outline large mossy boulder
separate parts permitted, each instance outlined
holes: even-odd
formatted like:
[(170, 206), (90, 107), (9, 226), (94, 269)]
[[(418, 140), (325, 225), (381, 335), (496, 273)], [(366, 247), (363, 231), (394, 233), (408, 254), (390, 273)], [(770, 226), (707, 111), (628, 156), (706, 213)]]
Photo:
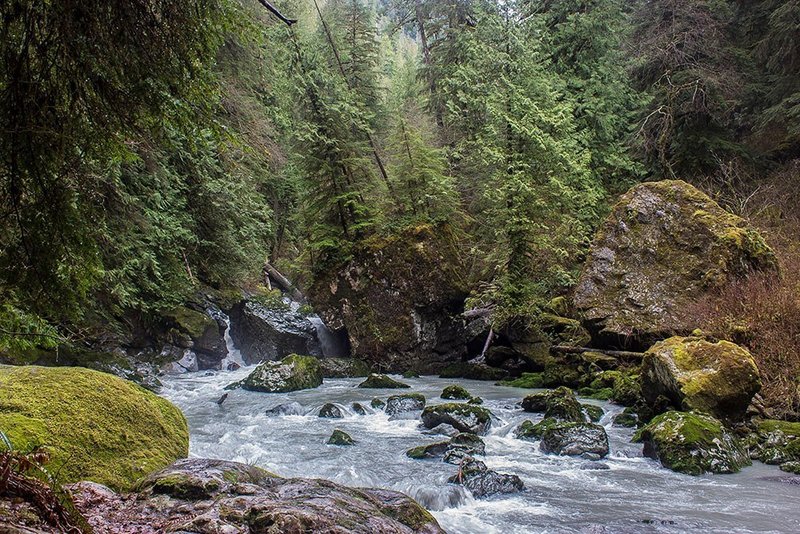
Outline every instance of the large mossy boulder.
[(706, 472), (717, 473), (734, 473), (751, 463), (748, 455), (731, 434), (725, 428), (720, 421), (712, 417), (702, 414), (671, 411), (658, 416), (634, 435), (634, 442), (644, 443), (644, 454), (660, 461), (664, 466), (677, 472), (693, 475), (699, 475)]
[(741, 218), (726, 211), (704, 193), (683, 181), (670, 180), (637, 185), (622, 197), (598, 231), (574, 294), (574, 303), (583, 314), (594, 335), (616, 344), (625, 343), (646, 347), (654, 341), (674, 334), (689, 333), (694, 327), (687, 310), (704, 295), (753, 270), (778, 269), (775, 256), (758, 232)]
[(449, 403), (432, 406), (429, 406), (424, 409), (421, 416), (423, 424), (427, 429), (432, 429), (442, 424), (450, 425), (460, 432), (482, 435), (486, 433), (491, 425), (491, 412), (484, 408), (474, 405), (457, 403)]
[(77, 508), (88, 520), (94, 532), (156, 533), (171, 532), (214, 533), (285, 533), (328, 532), (361, 534), (388, 533), (445, 534), (434, 518), (414, 500), (404, 494), (390, 490), (346, 487), (329, 481), (297, 478), (282, 478), (256, 467), (222, 460), (190, 459), (180, 461), (166, 469), (154, 474), (141, 483), (133, 496), (119, 495), (95, 484), (81, 483), (71, 488)]
[(525, 397), (522, 402), (522, 407), (524, 411), (532, 413), (544, 413), (545, 418), (550, 418), (561, 421), (570, 422), (585, 422), (586, 420), (582, 406), (575, 396), (574, 392), (570, 389), (566, 387), (562, 387), (548, 391), (536, 393)]
[(364, 361), (353, 358), (321, 358), (320, 364), (324, 378), (343, 378), (366, 377), (370, 375), (370, 368)]
[(318, 359), (312, 356), (304, 356), (293, 354), (280, 361), (267, 361), (259, 365), (243, 380), (238, 384), (243, 389), (251, 391), (270, 393), (281, 393), (315, 388), (321, 385), (323, 381), (322, 371)]
[(743, 417), (754, 396), (761, 388), (759, 372), (754, 360), (746, 349), (726, 341), (710, 341), (700, 337), (672, 337), (653, 346), (645, 353), (641, 373), (642, 391), (649, 404), (654, 404), (660, 396), (668, 399), (677, 408), (684, 411), (695, 410), (705, 412), (724, 420), (738, 420)]
[(197, 366), (198, 370), (213, 369), (218, 369), (228, 353), (224, 337), (225, 325), (213, 318), (207, 313), (182, 306), (161, 314), (171, 327), (167, 334), (171, 343), (180, 348), (192, 350), (196, 357)]
[(0, 428), (16, 450), (29, 451), (40, 446), (49, 452), (52, 460), (47, 469), (65, 482), (89, 480), (120, 490), (127, 490), (138, 479), (188, 455), (189, 438), (187, 423), (180, 410), (166, 400), (130, 382), (105, 373), (79, 368), (12, 367), (2, 366), (0, 372)]
[(345, 329), (349, 337), (353, 356), (396, 372), (409, 370), (437, 372), (451, 362), (460, 360), (466, 353), (465, 324), (460, 316), (468, 290), (463, 273), (460, 251), (453, 231), (446, 225), (434, 226), (422, 225), (390, 237), (374, 236), (358, 243), (347, 261), (330, 267), (316, 276), (308, 295), (314, 306), (329, 327), (335, 330)]
[(255, 301), (243, 301), (232, 308), (230, 315), (231, 324), (230, 333), (233, 341), (247, 364), (256, 364), (263, 361), (279, 360), (291, 354), (307, 354), (315, 356), (323, 356), (314, 326), (306, 315), (293, 311), (279, 300), (273, 299), (269, 300)]

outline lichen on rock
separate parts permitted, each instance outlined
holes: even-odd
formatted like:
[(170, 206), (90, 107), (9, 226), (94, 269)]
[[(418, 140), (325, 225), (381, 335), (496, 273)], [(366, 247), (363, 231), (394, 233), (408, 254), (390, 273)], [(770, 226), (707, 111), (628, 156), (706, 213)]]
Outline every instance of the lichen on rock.
[(189, 440), (187, 423), (182, 413), (168, 401), (130, 382), (108, 374), (81, 368), (10, 367), (0, 366), (0, 429), (7, 435), (15, 449), (26, 451), (43, 446), (51, 455), (50, 471), (58, 473), (61, 480), (67, 482), (90, 480), (121, 490), (129, 489), (136, 480), (179, 459), (187, 456)]

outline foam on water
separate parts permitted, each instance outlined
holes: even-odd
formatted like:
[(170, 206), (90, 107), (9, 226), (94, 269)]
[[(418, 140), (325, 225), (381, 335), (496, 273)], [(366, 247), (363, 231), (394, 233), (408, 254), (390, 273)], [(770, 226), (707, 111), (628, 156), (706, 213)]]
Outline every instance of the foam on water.
[[(433, 378), (401, 379), (413, 386), (413, 390), (367, 390), (354, 387), (361, 379), (328, 379), (320, 388), (283, 394), (267, 394), (233, 390), (221, 407), (215, 403), (227, 384), (244, 378), (253, 368), (243, 368), (233, 372), (205, 372), (165, 377), (163, 394), (183, 409), (191, 428), (191, 455), (252, 463), (285, 476), (319, 477), (354, 486), (381, 487), (406, 492), (430, 509), (449, 533), (622, 532), (800, 532), (800, 486), (777, 481), (787, 476), (771, 466), (758, 464), (735, 475), (690, 477), (665, 470), (655, 461), (641, 457), (641, 446), (629, 443), (633, 430), (611, 427), (613, 416), (622, 408), (592, 400), (607, 411), (601, 422), (609, 433), (612, 453), (603, 461), (611, 469), (600, 471), (580, 469), (585, 460), (542, 454), (537, 444), (514, 439), (512, 430), (525, 419), (538, 420), (541, 416), (522, 412), (516, 405), (530, 390), (502, 387), (483, 382)], [(445, 386), (458, 382), (485, 401), (484, 405), (498, 417), (486, 438), (486, 464), (497, 471), (519, 474), (528, 489), (523, 494), (476, 500), (463, 488), (446, 483), (458, 467), (435, 460), (417, 461), (404, 456), (407, 449), (446, 438), (422, 434), (418, 419), (394, 419), (368, 407), (371, 399), (409, 391), (424, 393), (429, 403), (445, 402), (437, 397)], [(306, 410), (306, 415), (270, 417), (264, 411), (285, 402), (299, 402)], [(325, 443), (335, 428), (343, 429), (357, 441), (354, 447), (334, 447)], [(345, 411), (344, 419), (317, 418), (318, 409), (327, 402), (335, 403)], [(361, 402), (369, 414), (358, 416), (351, 409), (352, 402)]]

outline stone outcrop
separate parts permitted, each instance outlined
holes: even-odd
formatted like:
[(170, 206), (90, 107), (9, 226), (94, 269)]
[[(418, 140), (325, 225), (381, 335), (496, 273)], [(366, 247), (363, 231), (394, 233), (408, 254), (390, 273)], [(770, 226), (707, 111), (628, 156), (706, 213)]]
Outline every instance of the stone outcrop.
[(317, 337), (315, 327), (305, 315), (293, 311), (279, 302), (260, 303), (255, 301), (243, 301), (233, 307), (230, 314), (231, 322), (231, 336), (236, 346), (240, 350), (245, 363), (249, 365), (265, 361), (279, 360), (291, 354), (305, 354), (322, 357), (322, 352)]
[(345, 329), (349, 337), (353, 356), (392, 371), (401, 372), (410, 369), (421, 371), (437, 371), (452, 362), (461, 360), (465, 353), (466, 327), (460, 315), (467, 292), (460, 266), (460, 255), (451, 230), (445, 226), (428, 226), (424, 225), (389, 238), (374, 237), (362, 242), (346, 264), (333, 267), (326, 273), (318, 274), (308, 296), (327, 325), (334, 330)]
[(686, 309), (709, 292), (753, 270), (776, 269), (777, 263), (773, 253), (757, 231), (740, 218), (726, 211), (705, 194), (683, 181), (671, 180), (637, 185), (624, 195), (598, 231), (574, 294), (574, 303), (583, 314), (594, 335), (603, 341), (620, 345), (627, 344), (644, 348), (656, 340), (691, 331), (694, 327)]
[(220, 369), (220, 365), (228, 353), (224, 337), (226, 325), (206, 313), (186, 307), (179, 307), (164, 314), (164, 318), (171, 326), (168, 336), (172, 344), (177, 347), (190, 350), (195, 354), (197, 370)]
[(389, 534), (444, 534), (432, 516), (412, 499), (403, 494), (389, 490), (348, 488), (328, 481), (282, 478), (253, 466), (218, 460), (191, 459), (177, 462), (170, 467), (147, 478), (132, 495), (121, 495), (97, 484), (81, 483), (72, 487), (77, 507), (96, 532), (154, 534), (169, 532), (228, 533), (233, 534), (285, 532), (347, 532), (357, 534), (371, 534), (377, 532)]
[(108, 374), (82, 368), (12, 367), (0, 366), (0, 428), (7, 436), (15, 450), (29, 451), (39, 447), (47, 451), (52, 459), (47, 468), (64, 482), (90, 480), (125, 491), (138, 479), (166, 466), (188, 454), (189, 439), (187, 423), (180, 410), (168, 401), (130, 382)]
[(724, 420), (738, 420), (743, 417), (754, 396), (761, 388), (758, 367), (747, 349), (726, 341), (712, 341), (699, 337), (674, 337), (656, 344), (646, 352), (643, 361), (641, 378), (643, 396), (653, 406), (661, 396), (667, 398), (675, 408), (685, 411), (695, 410), (705, 412)]

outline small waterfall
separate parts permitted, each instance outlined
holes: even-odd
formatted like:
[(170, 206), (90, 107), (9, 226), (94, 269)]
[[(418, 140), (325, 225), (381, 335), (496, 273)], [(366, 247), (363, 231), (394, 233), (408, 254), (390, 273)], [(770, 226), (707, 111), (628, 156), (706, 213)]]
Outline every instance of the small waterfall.
[(222, 314), (221, 318), (226, 325), (224, 333), (224, 340), (226, 344), (227, 352), (227, 356), (221, 361), (221, 370), (226, 371), (232, 371), (242, 367), (246, 366), (240, 350), (236, 348), (230, 334), (231, 327), (230, 324), (230, 318), (226, 315)]
[(315, 329), (322, 353), (324, 357), (349, 357), (349, 349), (346, 342), (341, 335), (338, 335), (326, 326), (320, 317), (316, 315), (312, 315), (307, 318)]

